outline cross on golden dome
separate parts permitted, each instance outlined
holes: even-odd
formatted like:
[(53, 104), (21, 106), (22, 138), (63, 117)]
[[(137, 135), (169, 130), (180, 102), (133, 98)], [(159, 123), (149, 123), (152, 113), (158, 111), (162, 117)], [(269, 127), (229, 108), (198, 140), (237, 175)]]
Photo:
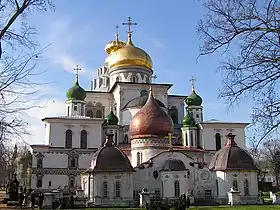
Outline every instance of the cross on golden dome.
[(128, 25), (128, 31), (127, 32), (130, 36), (133, 31), (131, 29), (132, 24), (133, 25), (137, 25), (137, 23), (136, 22), (132, 22), (131, 16), (130, 18), (129, 16), (127, 22), (121, 24), (124, 25)]
[(115, 26), (116, 30), (116, 39), (118, 42), (119, 38), (119, 30), (118, 32), (119, 26), (117, 26), (119, 25)]

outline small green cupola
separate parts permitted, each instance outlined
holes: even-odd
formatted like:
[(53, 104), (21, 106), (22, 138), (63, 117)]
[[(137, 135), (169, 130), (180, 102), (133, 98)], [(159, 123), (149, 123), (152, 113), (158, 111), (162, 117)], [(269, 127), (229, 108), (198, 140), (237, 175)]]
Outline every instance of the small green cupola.
[(105, 118), (105, 121), (106, 125), (117, 125), (119, 121), (117, 116), (113, 113), (112, 108), (110, 112)]
[(73, 86), (74, 87), (72, 87), (68, 90), (66, 94), (67, 100), (79, 100), (83, 101), (86, 97), (86, 92), (79, 84), (78, 79), (76, 76), (76, 80)]
[(194, 119), (191, 115), (188, 109), (187, 114), (183, 119), (182, 123), (183, 125), (183, 127), (193, 127), (197, 124), (196, 123)]
[(187, 97), (185, 100), (186, 105), (189, 106), (201, 106), (202, 102), (202, 98), (195, 92), (194, 83), (195, 79), (193, 78), (191, 79), (192, 85), (192, 93), (188, 96)]

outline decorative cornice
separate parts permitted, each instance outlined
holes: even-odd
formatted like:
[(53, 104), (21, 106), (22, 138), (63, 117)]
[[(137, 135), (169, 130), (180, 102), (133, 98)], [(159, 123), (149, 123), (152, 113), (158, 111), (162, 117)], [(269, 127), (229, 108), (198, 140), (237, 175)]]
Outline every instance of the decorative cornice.
[(87, 169), (76, 169), (60, 168), (32, 168), (32, 174), (41, 175), (47, 175), (45, 174), (52, 175), (75, 175), (75, 176), (79, 175)]

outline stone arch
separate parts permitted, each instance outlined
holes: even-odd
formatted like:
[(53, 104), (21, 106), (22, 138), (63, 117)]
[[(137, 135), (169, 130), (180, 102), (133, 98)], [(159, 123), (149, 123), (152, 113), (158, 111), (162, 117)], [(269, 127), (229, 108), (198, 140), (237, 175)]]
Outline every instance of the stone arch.
[(65, 148), (72, 148), (72, 130), (68, 129), (65, 134)]
[(87, 131), (86, 130), (82, 130), (81, 132), (80, 141), (80, 148), (83, 149), (87, 149)]

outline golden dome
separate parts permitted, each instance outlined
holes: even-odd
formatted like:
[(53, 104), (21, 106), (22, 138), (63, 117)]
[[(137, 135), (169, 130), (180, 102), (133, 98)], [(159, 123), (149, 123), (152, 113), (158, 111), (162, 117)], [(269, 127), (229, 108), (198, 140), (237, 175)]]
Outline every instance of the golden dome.
[(127, 44), (124, 42), (119, 40), (118, 37), (118, 31), (116, 34), (116, 40), (110, 41), (105, 47), (105, 52), (106, 50), (107, 54), (112, 54), (110, 53), (114, 52), (119, 49), (125, 46)]
[(143, 50), (133, 45), (132, 41), (131, 40), (131, 35), (129, 32), (128, 41), (125, 46), (117, 50), (109, 55), (109, 57), (105, 60), (108, 62), (109, 68), (121, 67), (130, 66), (140, 66), (152, 70), (153, 65), (151, 57)]

